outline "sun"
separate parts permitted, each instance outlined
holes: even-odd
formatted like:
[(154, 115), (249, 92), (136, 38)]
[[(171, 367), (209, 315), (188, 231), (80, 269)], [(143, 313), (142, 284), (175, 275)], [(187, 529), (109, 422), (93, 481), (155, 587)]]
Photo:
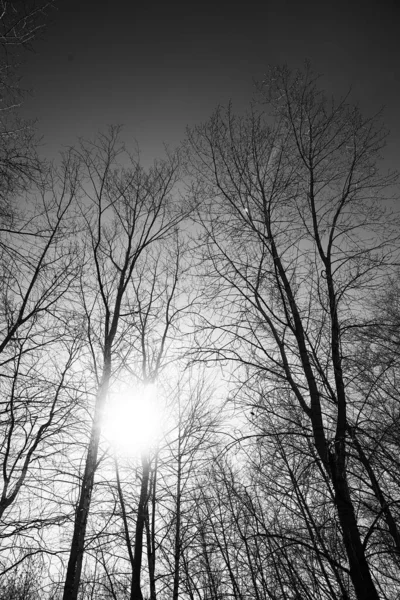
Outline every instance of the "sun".
[(149, 449), (156, 444), (161, 432), (161, 414), (156, 383), (136, 385), (130, 388), (125, 387), (117, 392), (111, 392), (104, 416), (103, 433), (108, 442), (124, 453), (134, 454)]

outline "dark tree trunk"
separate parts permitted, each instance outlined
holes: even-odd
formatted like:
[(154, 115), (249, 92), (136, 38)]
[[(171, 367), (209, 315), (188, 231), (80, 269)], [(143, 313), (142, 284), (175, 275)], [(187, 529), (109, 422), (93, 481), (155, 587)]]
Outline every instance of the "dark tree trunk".
[(134, 558), (132, 568), (132, 575), (130, 600), (143, 600), (143, 597), (141, 589), (141, 574), (143, 547), (143, 535), (147, 514), (148, 490), (149, 485), (150, 465), (148, 457), (144, 454), (142, 454), (142, 470), (143, 468), (141, 487), (135, 533), (134, 554)]
[(81, 486), (79, 501), (76, 509), (73, 536), (71, 544), (70, 553), (64, 589), (63, 600), (77, 600), (83, 560), (85, 537), (96, 468), (99, 443), (101, 431), (101, 421), (108, 390), (111, 371), (111, 360), (109, 356), (105, 362), (102, 381), (97, 398), (94, 417), (85, 468)]
[(155, 553), (155, 519), (156, 499), (157, 469), (158, 463), (156, 458), (154, 467), (151, 474), (149, 488), (149, 498), (151, 498), (151, 518), (150, 520), (149, 507), (149, 502), (147, 502), (146, 519), (145, 523), (146, 527), (147, 547), (148, 566), (149, 574), (150, 600), (156, 600), (155, 569), (156, 558)]
[(332, 459), (331, 463), (332, 473), (332, 482), (335, 493), (335, 502), (342, 531), (343, 540), (349, 561), (350, 575), (356, 595), (358, 600), (380, 600), (372, 579), (368, 563), (365, 556), (364, 548), (362, 543), (353, 505), (351, 499), (345, 474), (340, 472)]

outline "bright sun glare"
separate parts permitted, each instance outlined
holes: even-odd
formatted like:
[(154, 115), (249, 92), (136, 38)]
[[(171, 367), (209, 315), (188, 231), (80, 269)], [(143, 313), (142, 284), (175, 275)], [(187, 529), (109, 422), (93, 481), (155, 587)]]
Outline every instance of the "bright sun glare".
[(138, 385), (129, 389), (125, 388), (118, 393), (111, 394), (105, 413), (104, 428), (104, 435), (109, 442), (123, 452), (136, 453), (147, 449), (156, 443), (161, 431), (161, 416), (158, 404), (157, 388), (155, 384), (147, 384), (145, 385)]

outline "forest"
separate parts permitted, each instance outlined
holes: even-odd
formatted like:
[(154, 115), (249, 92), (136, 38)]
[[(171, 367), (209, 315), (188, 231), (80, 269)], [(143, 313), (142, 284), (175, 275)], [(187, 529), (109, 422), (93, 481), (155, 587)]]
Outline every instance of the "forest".
[(242, 116), (229, 107), (218, 107), (206, 122), (189, 129), (181, 145), (145, 168), (117, 125), (77, 143), (51, 163), (42, 158), (35, 126), (21, 119), (17, 58), (41, 31), (48, 3), (1, 2), (0, 201), (0, 600), (396, 600), (400, 590), (400, 354), (399, 215), (396, 211), (397, 175), (386, 171), (380, 157), (388, 134), (379, 116), (368, 117), (346, 98), (331, 99), (309, 65), (297, 72), (284, 66), (271, 68), (256, 90), (256, 100)]

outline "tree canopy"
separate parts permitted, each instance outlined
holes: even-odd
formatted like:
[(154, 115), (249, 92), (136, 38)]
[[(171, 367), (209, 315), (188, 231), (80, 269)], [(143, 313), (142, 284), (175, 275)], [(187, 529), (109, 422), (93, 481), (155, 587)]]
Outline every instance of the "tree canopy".
[[(181, 147), (146, 169), (122, 141), (120, 128), (112, 127), (91, 140), (81, 140), (54, 166), (39, 160), (33, 136), (20, 164), (9, 147), (9, 137), (0, 135), (1, 225), (0, 252), (0, 380), (1, 396), (0, 589), (2, 598), (96, 599), (281, 600), (395, 600), (400, 585), (399, 462), (399, 220), (390, 203), (397, 177), (383, 173), (379, 155), (387, 135), (378, 117), (368, 118), (346, 98), (336, 101), (326, 97), (310, 67), (296, 73), (278, 66), (258, 86), (256, 100), (245, 115), (236, 115), (231, 106), (218, 108), (207, 122), (190, 129)], [(16, 26), (7, 29), (24, 44), (32, 38)], [(9, 4), (3, 3), (2, 28), (6, 30)], [(138, 435), (158, 422), (151, 435)], [(26, 128), (15, 144), (25, 144)]]

